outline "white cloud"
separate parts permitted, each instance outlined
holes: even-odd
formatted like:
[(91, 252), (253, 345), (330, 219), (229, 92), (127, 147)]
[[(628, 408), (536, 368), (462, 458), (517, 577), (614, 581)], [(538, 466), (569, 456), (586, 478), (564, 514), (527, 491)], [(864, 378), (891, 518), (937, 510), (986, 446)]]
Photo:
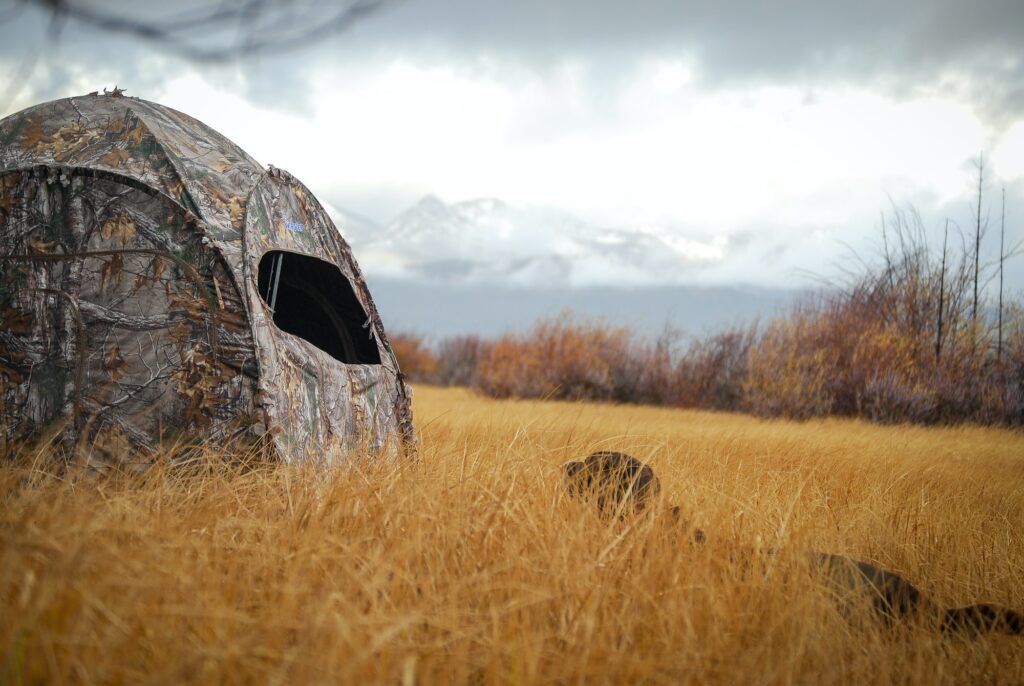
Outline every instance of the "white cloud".
[[(937, 208), (970, 194), (966, 162), (992, 142), (992, 133), (967, 104), (934, 94), (896, 99), (859, 87), (765, 86), (709, 90), (694, 78), (694, 65), (682, 59), (653, 58), (641, 63), (618, 89), (601, 89), (600, 75), (569, 59), (540, 71), (484, 58), (472, 63), (423, 62), (396, 58), (352, 66), (317, 66), (310, 74), (309, 109), (299, 112), (256, 106), (246, 97), (242, 81), (228, 73), (212, 76), (190, 71), (168, 81), (158, 92), (144, 95), (192, 114), (221, 131), (261, 161), (288, 169), (320, 194), (360, 211), (359, 198), (386, 191), (409, 200), (429, 192), (452, 200), (495, 195), (520, 206), (559, 207), (598, 226), (660, 225), (680, 251), (715, 266), (701, 273), (778, 283), (798, 259), (823, 264), (841, 253), (839, 239), (856, 243), (871, 235), (888, 200), (927, 199)], [(1024, 176), (1024, 122), (1017, 122), (998, 141), (992, 155), (994, 172), (1007, 180)], [(756, 250), (741, 260), (728, 241), (741, 231), (755, 234), (755, 245), (790, 244), (789, 258), (758, 264)]]
[(1024, 120), (1013, 125), (1002, 137), (991, 157), (995, 174), (1007, 182), (1024, 179)]

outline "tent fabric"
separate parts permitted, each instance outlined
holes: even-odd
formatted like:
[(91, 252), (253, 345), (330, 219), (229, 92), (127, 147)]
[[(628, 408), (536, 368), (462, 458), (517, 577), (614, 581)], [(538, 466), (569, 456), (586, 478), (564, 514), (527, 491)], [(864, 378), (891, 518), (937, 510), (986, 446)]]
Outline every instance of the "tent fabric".
[[(145, 462), (162, 444), (185, 435), (215, 440), (267, 436), (282, 459), (335, 461), (360, 445), (376, 452), (415, 442), (408, 391), (389, 345), (381, 320), (351, 250), (320, 204), (304, 186), (283, 170), (265, 169), (230, 141), (195, 119), (160, 105), (118, 95), (90, 95), (41, 104), (0, 121), (0, 409), (3, 441), (45, 435), (85, 451), (93, 463)], [(350, 286), (366, 320), (348, 335), (365, 336), (378, 349), (380, 364), (345, 364), (306, 340), (278, 329), (258, 286), (260, 260), (269, 251), (285, 251), (322, 260), (337, 269)]]

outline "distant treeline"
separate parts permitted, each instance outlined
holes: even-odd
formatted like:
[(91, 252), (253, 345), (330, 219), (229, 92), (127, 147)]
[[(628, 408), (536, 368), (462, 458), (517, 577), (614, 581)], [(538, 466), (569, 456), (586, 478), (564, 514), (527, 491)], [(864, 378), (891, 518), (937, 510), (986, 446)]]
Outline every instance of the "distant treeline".
[(453, 337), (432, 346), (416, 335), (393, 335), (392, 343), (404, 372), (412, 381), (467, 386), (494, 397), (598, 400), (748, 412), (764, 416), (808, 417), (847, 416), (886, 422), (943, 423), (967, 422), (1024, 426), (1024, 308), (1019, 295), (1009, 299), (1002, 291), (1002, 270), (1009, 253), (1001, 242), (1000, 259), (985, 266), (978, 257), (985, 228), (980, 221), (968, 230), (947, 229), (942, 247), (928, 245), (920, 218), (911, 210), (894, 210), (883, 226), (883, 247), (873, 263), (861, 262), (843, 284), (833, 284), (776, 319), (738, 326), (693, 339), (670, 329), (653, 341), (624, 328), (567, 314), (538, 322), (529, 332), (485, 339), (473, 336)]

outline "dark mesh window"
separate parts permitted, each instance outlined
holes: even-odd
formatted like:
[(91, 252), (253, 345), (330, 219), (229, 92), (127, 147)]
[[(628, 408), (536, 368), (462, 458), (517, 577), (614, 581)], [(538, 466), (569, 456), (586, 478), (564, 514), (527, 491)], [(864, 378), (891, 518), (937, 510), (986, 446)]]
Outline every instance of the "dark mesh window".
[(304, 339), (343, 363), (352, 364), (381, 364), (375, 338), (363, 326), (368, 317), (359, 302), (349, 281), (334, 264), (315, 258), (281, 251), (271, 251), (264, 255), (259, 263), (258, 288), (261, 296), (273, 312), (273, 321), (281, 330)]

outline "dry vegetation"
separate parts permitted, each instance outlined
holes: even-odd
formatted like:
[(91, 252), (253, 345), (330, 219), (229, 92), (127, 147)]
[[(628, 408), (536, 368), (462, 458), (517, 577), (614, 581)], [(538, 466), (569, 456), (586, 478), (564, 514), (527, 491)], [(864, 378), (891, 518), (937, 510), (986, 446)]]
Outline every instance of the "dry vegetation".
[[(858, 608), (843, 612), (799, 565), (800, 551), (815, 549), (845, 553), (898, 570), (946, 606), (988, 601), (1024, 609), (1024, 435), (1002, 429), (885, 427), (847, 420), (765, 421), (736, 415), (597, 404), (489, 400), (462, 390), (421, 387), (415, 405), (422, 442), (418, 463), (352, 466), (325, 476), (303, 468), (153, 468), (147, 475), (86, 478), (15, 460), (0, 465), (0, 682), (60, 682), (483, 683), (1021, 683), (1024, 679), (1024, 641), (1014, 637), (944, 638), (922, 626), (886, 627)], [(652, 464), (661, 477), (665, 503), (679, 503), (711, 536), (705, 548), (691, 545), (657, 518), (604, 525), (586, 508), (561, 496), (558, 465), (594, 449), (627, 450)], [(781, 558), (759, 558), (752, 550), (777, 544), (785, 550)]]
[[(403, 370), (413, 381), (471, 387), (491, 397), (591, 400), (748, 412), (760, 416), (798, 418), (833, 416), (854, 417), (891, 423), (950, 424), (969, 422), (988, 425), (1024, 426), (1024, 305), (1014, 302), (1006, 307), (1001, 345), (996, 344), (996, 331), (972, 323), (967, 307), (951, 318), (957, 329), (943, 331), (941, 354), (936, 354), (935, 312), (921, 314), (924, 303), (906, 300), (884, 281), (858, 285), (854, 293), (831, 292), (802, 303), (784, 316), (760, 324), (755, 322), (689, 339), (672, 330), (652, 341), (626, 328), (566, 313), (537, 322), (529, 331), (487, 339), (467, 335), (444, 340), (435, 350), (420, 336), (396, 333), (390, 338)], [(938, 296), (938, 281), (931, 295)]]
[(1003, 293), (1002, 270), (1020, 250), (1020, 244), (993, 263), (980, 263), (978, 249), (985, 228), (978, 223), (976, 235), (947, 229), (942, 246), (930, 244), (920, 217), (912, 210), (895, 207), (883, 231), (884, 249), (874, 260), (856, 262), (843, 282), (832, 284), (780, 316), (763, 323), (753, 322), (689, 339), (670, 329), (652, 341), (627, 328), (565, 314), (538, 322), (529, 332), (510, 333), (490, 340), (468, 335), (447, 339), (434, 346), (413, 334), (391, 336), (403, 370), (414, 380), (444, 385), (470, 386), (492, 397), (582, 399), (749, 412), (761, 416), (799, 418), (832, 416), (855, 417), (892, 423), (949, 424), (965, 422), (1024, 427), (1024, 301), (1019, 293)]

